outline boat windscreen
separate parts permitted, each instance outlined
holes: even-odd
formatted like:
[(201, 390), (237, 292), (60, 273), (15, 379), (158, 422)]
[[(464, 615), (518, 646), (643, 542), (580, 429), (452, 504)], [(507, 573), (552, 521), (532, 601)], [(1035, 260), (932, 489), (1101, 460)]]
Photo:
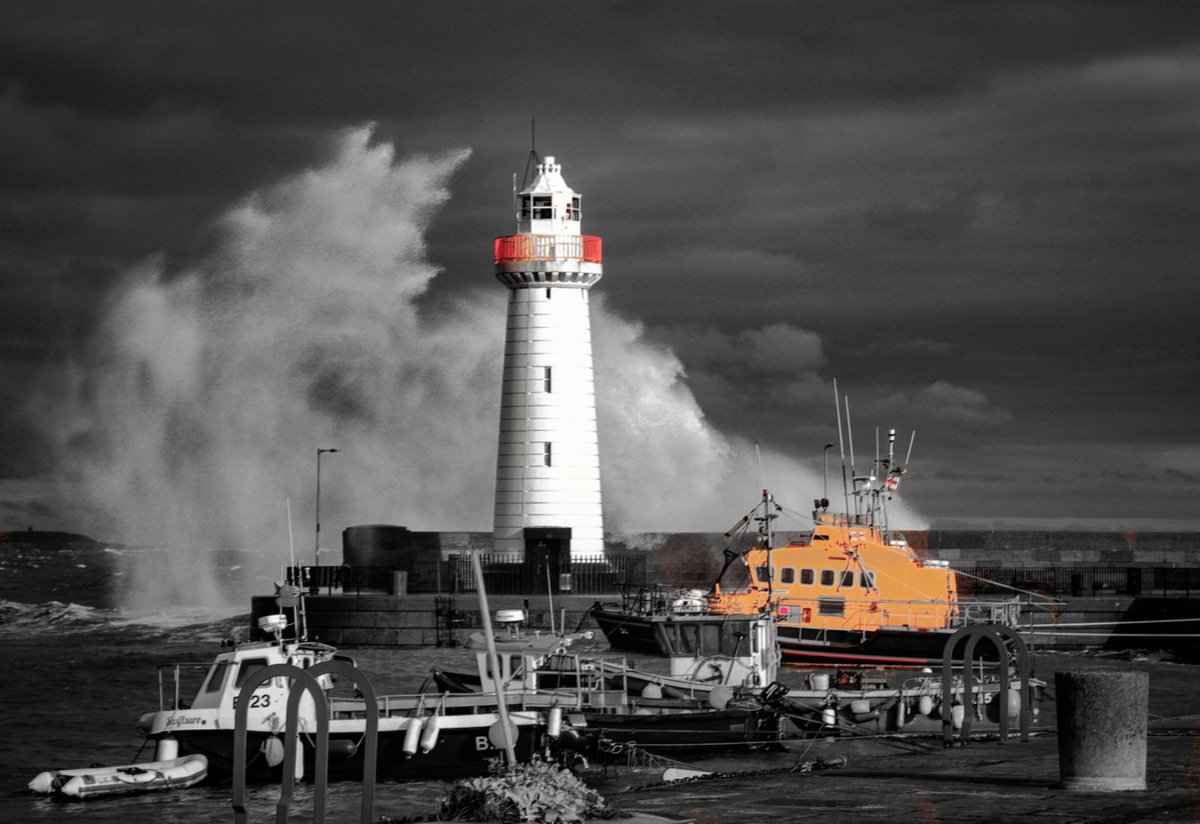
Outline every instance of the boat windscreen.
[(235, 686), (240, 687), (244, 684), (248, 676), (252, 673), (267, 666), (267, 658), (251, 658), (243, 661), (240, 665), (236, 681)]
[(730, 656), (751, 654), (752, 620), (729, 620), (718, 623), (708, 622), (687, 623), (681, 622), (671, 626), (670, 639), (673, 643), (674, 649), (667, 652), (672, 655), (693, 656), (726, 655)]
[(214, 664), (211, 668), (204, 687), (204, 692), (208, 693), (217, 692), (222, 689), (229, 667), (229, 662), (225, 661), (221, 661)]

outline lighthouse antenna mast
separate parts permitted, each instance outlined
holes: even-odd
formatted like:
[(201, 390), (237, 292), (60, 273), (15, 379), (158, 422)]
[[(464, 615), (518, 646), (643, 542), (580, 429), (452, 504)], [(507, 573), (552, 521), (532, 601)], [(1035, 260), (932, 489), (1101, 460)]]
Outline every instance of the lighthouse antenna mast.
[(527, 188), (531, 180), (531, 170), (536, 170), (537, 165), (541, 163), (541, 159), (536, 150), (536, 140), (535, 119), (531, 117), (531, 148), (522, 180), (521, 189)]

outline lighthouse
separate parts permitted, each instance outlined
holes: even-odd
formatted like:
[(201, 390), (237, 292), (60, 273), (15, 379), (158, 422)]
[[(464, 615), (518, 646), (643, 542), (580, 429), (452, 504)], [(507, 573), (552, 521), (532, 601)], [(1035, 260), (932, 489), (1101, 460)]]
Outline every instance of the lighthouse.
[(496, 238), (494, 245), (495, 275), (509, 289), (494, 514), (495, 551), (525, 558), (527, 549), (559, 557), (568, 545), (570, 560), (603, 553), (603, 527), (588, 291), (602, 276), (601, 237), (581, 234), (581, 197), (566, 184), (555, 158), (548, 155), (536, 165), (533, 182), (516, 195), (517, 233)]

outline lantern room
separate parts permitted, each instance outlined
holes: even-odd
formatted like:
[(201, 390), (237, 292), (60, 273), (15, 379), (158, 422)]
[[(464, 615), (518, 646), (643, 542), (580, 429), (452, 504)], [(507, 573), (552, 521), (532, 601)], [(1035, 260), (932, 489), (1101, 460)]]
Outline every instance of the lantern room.
[(561, 165), (555, 162), (554, 156), (547, 156), (536, 167), (536, 175), (532, 183), (517, 195), (517, 233), (542, 234), (576, 234), (580, 233), (581, 209), (581, 197), (566, 184), (561, 173)]

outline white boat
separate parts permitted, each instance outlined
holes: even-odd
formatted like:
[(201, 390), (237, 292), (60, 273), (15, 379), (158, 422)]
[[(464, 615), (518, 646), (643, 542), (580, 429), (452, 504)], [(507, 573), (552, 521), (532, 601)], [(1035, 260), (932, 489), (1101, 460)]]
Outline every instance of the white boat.
[(28, 788), (35, 793), (58, 794), (81, 799), (103, 796), (185, 788), (195, 785), (207, 778), (207, 760), (204, 755), (195, 754), (171, 759), (121, 766), (44, 771), (29, 782)]
[[(535, 629), (531, 630), (525, 627), (526, 617), (525, 611), (520, 609), (502, 609), (497, 611), (493, 619), (494, 624), (501, 628), (500, 632), (494, 634), (493, 642), (497, 651), (512, 652), (540, 652), (544, 653), (561, 652), (578, 641), (592, 641), (595, 634), (590, 630), (581, 632), (569, 633), (552, 628), (548, 633)], [(487, 650), (487, 641), (485, 633), (478, 632), (470, 635), (464, 645), (467, 649), (480, 650)]]
[[(280, 615), (259, 618), (260, 629), (276, 636), (274, 641), (239, 644), (217, 654), (209, 665), (173, 664), (159, 666), (160, 698), (158, 710), (143, 714), (137, 725), (155, 745), (206, 755), (213, 779), (234, 774), (236, 706), (244, 683), (259, 669), (285, 663), (304, 670), (333, 659), (349, 660), (330, 646), (305, 640), (303, 629)], [(495, 695), (436, 695), (377, 695), (378, 776), (393, 778), (446, 778), (487, 772), (489, 761), (501, 754), (500, 713)], [(245, 771), (251, 780), (277, 780), (281, 777), (288, 701), (291, 689), (287, 676), (269, 678), (250, 693), (247, 703), (248, 762)], [(316, 677), (328, 703), (328, 773), (331, 778), (362, 779), (368, 708), (363, 698), (335, 694), (333, 677), (327, 672)], [(504, 695), (517, 758), (528, 762), (543, 746), (552, 697)], [(299, 701), (298, 720), (302, 757), (297, 766), (306, 774), (312, 774), (318, 725), (316, 703), (309, 693)], [(289, 629), (296, 629), (294, 638), (283, 637)]]

